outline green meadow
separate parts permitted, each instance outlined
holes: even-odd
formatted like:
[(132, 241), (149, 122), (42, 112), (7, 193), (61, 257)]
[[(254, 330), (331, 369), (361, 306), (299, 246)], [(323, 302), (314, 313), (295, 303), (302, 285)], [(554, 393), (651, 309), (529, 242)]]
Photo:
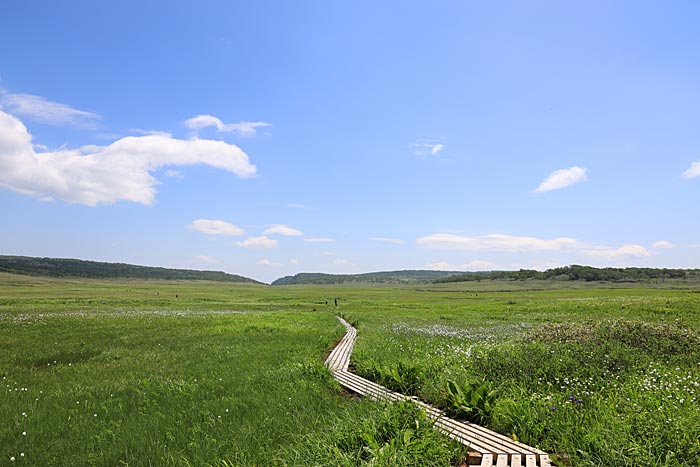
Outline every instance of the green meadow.
[(0, 274), (0, 465), (63, 466), (461, 466), (467, 450), (435, 432), (423, 415), (414, 407), (370, 402), (344, 392), (321, 363), (345, 330), (334, 316), (343, 315), (360, 331), (352, 366), (359, 374), (442, 407), (456, 417), (474, 421), (557, 455), (560, 463), (575, 466), (698, 466), (700, 455), (700, 285), (671, 282), (627, 285), (530, 281), (489, 281), (401, 287), (268, 286), (197, 281), (155, 281), (50, 279)]

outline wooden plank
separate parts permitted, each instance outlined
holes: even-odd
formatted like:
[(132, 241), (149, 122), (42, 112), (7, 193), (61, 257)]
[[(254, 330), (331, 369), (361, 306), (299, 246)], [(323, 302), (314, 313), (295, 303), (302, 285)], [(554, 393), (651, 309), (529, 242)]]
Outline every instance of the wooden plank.
[(540, 457), (540, 466), (543, 467), (552, 467), (551, 461), (548, 455), (546, 454), (541, 454)]
[(511, 457), (511, 467), (522, 467), (521, 460), (521, 455), (519, 454), (513, 454)]
[(489, 453), (485, 453), (482, 457), (482, 461), (480, 465), (482, 467), (492, 467), (493, 465), (493, 455)]
[(525, 457), (526, 461), (525, 463), (525, 467), (537, 467), (537, 463), (536, 460), (537, 456), (535, 455), (526, 455)]
[(506, 454), (499, 454), (497, 457), (496, 463), (496, 467), (508, 467), (508, 455)]
[(415, 402), (427, 411), (426, 412), (430, 417), (442, 417), (456, 430), (463, 432), (471, 437), (502, 445), (506, 451), (504, 452), (527, 454), (539, 453), (539, 451), (526, 445), (514, 441), (510, 438), (477, 425), (469, 422), (461, 422), (449, 418), (443, 412), (428, 405), (420, 401)]

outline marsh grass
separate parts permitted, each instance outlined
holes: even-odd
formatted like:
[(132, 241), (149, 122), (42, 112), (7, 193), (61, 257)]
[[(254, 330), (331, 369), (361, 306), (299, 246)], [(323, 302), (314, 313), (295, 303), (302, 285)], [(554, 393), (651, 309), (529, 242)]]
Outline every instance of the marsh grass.
[[(412, 386), (420, 388), (415, 394), (462, 419), (474, 421), (548, 452), (564, 454), (572, 466), (700, 466), (700, 336), (692, 314), (683, 312), (685, 319), (677, 319), (673, 313), (663, 313), (664, 319), (631, 319), (613, 311), (612, 305), (600, 310), (601, 301), (585, 301), (591, 306), (566, 322), (503, 326), (500, 319), (470, 328), (458, 320), (445, 320), (445, 315), (435, 316), (432, 325), (424, 314), (419, 326), (413, 318), (394, 324), (386, 315), (373, 318), (385, 332), (374, 333), (360, 328), (360, 336), (371, 334), (378, 344), (365, 337), (358, 347), (356, 368), (367, 377), (384, 382), (410, 363), (420, 377)], [(687, 302), (680, 307), (687, 312)], [(551, 304), (554, 318), (556, 306)], [(592, 319), (596, 314), (603, 319)]]
[[(319, 305), (327, 292), (305, 291), (289, 293), (266, 287), (180, 282), (129, 282), (50, 280), (9, 276), (12, 281), (0, 281), (0, 465), (55, 466), (228, 466), (388, 465), (397, 460), (406, 465), (449, 465), (462, 448), (438, 435), (417, 412), (347, 397), (322, 363), (326, 354), (345, 330), (335, 318), (335, 309)], [(350, 432), (344, 445), (335, 444)], [(348, 452), (336, 450), (348, 445)]]
[(345, 331), (334, 316), (341, 313), (360, 329), (352, 361), (357, 372), (446, 408), (457, 402), (447, 386), (500, 388), (483, 421), (490, 428), (551, 452), (568, 454), (572, 466), (700, 466), (699, 364), (697, 338), (700, 321), (700, 296), (694, 289), (674, 288), (601, 288), (593, 284), (539, 284), (501, 282), (406, 288), (356, 287), (273, 287), (187, 282), (91, 281), (0, 276), (0, 465), (65, 466), (160, 466), (459, 465), (463, 449), (436, 433), (414, 408), (383, 405), (349, 396), (333, 381), (321, 361)]

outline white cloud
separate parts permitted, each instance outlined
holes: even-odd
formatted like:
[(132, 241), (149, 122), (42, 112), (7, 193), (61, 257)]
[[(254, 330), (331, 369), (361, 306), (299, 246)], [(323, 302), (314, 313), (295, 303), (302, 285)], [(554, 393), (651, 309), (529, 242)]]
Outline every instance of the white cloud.
[(266, 266), (277, 267), (282, 266), (282, 263), (276, 262), (271, 261), (267, 259), (263, 259), (259, 261), (256, 264)]
[(455, 266), (448, 263), (444, 261), (437, 261), (435, 262), (431, 262), (426, 264), (425, 267), (426, 269), (435, 270), (460, 270), (459, 266)]
[(555, 251), (567, 248), (572, 248), (583, 244), (574, 239), (564, 237), (552, 239), (541, 239), (533, 237), (514, 236), (499, 234), (493, 234), (475, 237), (469, 237), (450, 234), (435, 234), (420, 238), (415, 243), (428, 248), (450, 250), (480, 251), (520, 252), (543, 251)]
[(180, 181), (184, 179), (184, 177), (182, 173), (176, 170), (172, 169), (165, 171), (165, 175), (169, 177), (174, 178)]
[(438, 270), (455, 271), (469, 270), (470, 271), (481, 271), (492, 270), (496, 268), (495, 264), (491, 262), (482, 260), (476, 260), (460, 265), (454, 265), (444, 261), (440, 261), (428, 263), (424, 266), (428, 269)]
[(218, 118), (211, 115), (199, 115), (197, 116), (186, 120), (185, 125), (192, 130), (196, 131), (208, 127), (214, 127), (220, 132), (232, 132), (242, 137), (251, 137), (257, 135), (257, 128), (270, 126), (270, 124), (263, 122), (243, 122), (228, 124), (226, 124)]
[(567, 169), (560, 169), (553, 172), (532, 192), (537, 194), (553, 190), (561, 189), (577, 183), (587, 181), (587, 168), (583, 168), (576, 166), (574, 166)]
[[(596, 257), (610, 260), (625, 258), (640, 258), (648, 257), (653, 254), (643, 246), (630, 244), (615, 248), (607, 246), (584, 243), (572, 238), (562, 237), (551, 239), (543, 239), (532, 237), (514, 236), (499, 234), (494, 234), (475, 237), (469, 237), (450, 234), (436, 234), (420, 238), (415, 242), (419, 245), (433, 249), (489, 252), (500, 253), (526, 253), (549, 252), (576, 253), (591, 257)], [(476, 262), (473, 266), (483, 267)]]
[(430, 155), (435, 156), (443, 150), (445, 146), (441, 140), (420, 140), (413, 144), (413, 154), (419, 156), (425, 156)]
[(26, 94), (18, 94), (10, 93), (0, 90), (0, 103), (7, 112), (36, 121), (52, 125), (63, 126), (70, 126), (85, 129), (95, 129), (101, 116), (95, 113), (76, 109), (67, 105), (47, 100), (43, 97)]
[(324, 243), (335, 242), (335, 239), (324, 237), (312, 237), (304, 239), (305, 242), (318, 243)]
[(135, 128), (131, 128), (133, 129), (129, 129), (129, 132), (135, 133), (139, 135), (144, 135), (153, 136), (151, 135), (159, 136), (172, 137), (172, 134), (169, 132), (158, 130), (146, 130)]
[(186, 227), (190, 230), (202, 233), (207, 235), (230, 236), (240, 236), (245, 234), (244, 230), (236, 225), (222, 220), (200, 219), (197, 219)]
[(163, 166), (206, 164), (235, 174), (242, 179), (255, 175), (256, 167), (250, 163), (247, 155), (237, 146), (220, 141), (198, 139), (182, 140), (157, 135), (124, 137), (107, 146), (87, 146), (77, 149), (64, 149), (37, 153), (32, 143), (32, 137), (20, 120), (0, 110), (0, 187), (39, 198), (50, 196), (62, 199), (68, 202), (93, 206), (100, 204), (111, 204), (124, 200), (148, 205), (154, 202), (158, 181), (150, 174)]
[(305, 235), (300, 230), (284, 225), (280, 224), (276, 224), (271, 226), (263, 232), (263, 235), (272, 235), (295, 236), (300, 236)]
[(297, 265), (299, 264), (299, 261), (295, 259), (290, 259), (289, 262), (290, 264)]
[(678, 246), (666, 240), (661, 240), (654, 242), (652, 245), (653, 248), (662, 249), (670, 249), (675, 248)]
[(297, 203), (288, 203), (287, 205), (288, 207), (296, 209), (310, 210), (313, 209), (309, 206)]
[(371, 241), (390, 243), (395, 244), (404, 244), (404, 241), (400, 239), (391, 238), (383, 237), (374, 237), (367, 239)]
[(196, 257), (196, 259), (202, 262), (209, 264), (218, 264), (219, 260), (213, 257), (212, 257), (205, 255), (200, 255)]
[(274, 248), (278, 246), (278, 241), (267, 237), (263, 235), (263, 236), (254, 237), (250, 237), (242, 241), (236, 242), (235, 245), (240, 247), (253, 248), (258, 248), (267, 249)]
[(641, 258), (648, 257), (652, 255), (646, 248), (640, 245), (623, 245), (622, 247), (616, 248), (599, 247), (592, 249), (585, 249), (580, 252), (586, 256), (597, 257), (612, 260), (623, 258), (630, 258), (628, 257)]
[(685, 171), (682, 175), (682, 177), (690, 179), (691, 178), (695, 178), (700, 177), (700, 162), (693, 162), (688, 170)]

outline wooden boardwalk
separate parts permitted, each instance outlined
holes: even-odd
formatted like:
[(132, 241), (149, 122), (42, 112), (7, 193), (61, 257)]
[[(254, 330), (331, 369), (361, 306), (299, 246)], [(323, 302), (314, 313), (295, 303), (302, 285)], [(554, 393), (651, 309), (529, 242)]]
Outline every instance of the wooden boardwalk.
[(338, 382), (346, 388), (358, 394), (370, 397), (375, 400), (411, 401), (424, 409), (428, 417), (434, 420), (435, 426), (438, 430), (468, 447), (473, 452), (468, 463), (482, 466), (511, 467), (552, 467), (548, 454), (473, 423), (454, 420), (446, 416), (444, 412), (409, 396), (394, 392), (380, 385), (349, 372), (350, 358), (358, 331), (343, 319), (338, 317), (348, 331), (338, 345), (334, 348), (325, 362)]

